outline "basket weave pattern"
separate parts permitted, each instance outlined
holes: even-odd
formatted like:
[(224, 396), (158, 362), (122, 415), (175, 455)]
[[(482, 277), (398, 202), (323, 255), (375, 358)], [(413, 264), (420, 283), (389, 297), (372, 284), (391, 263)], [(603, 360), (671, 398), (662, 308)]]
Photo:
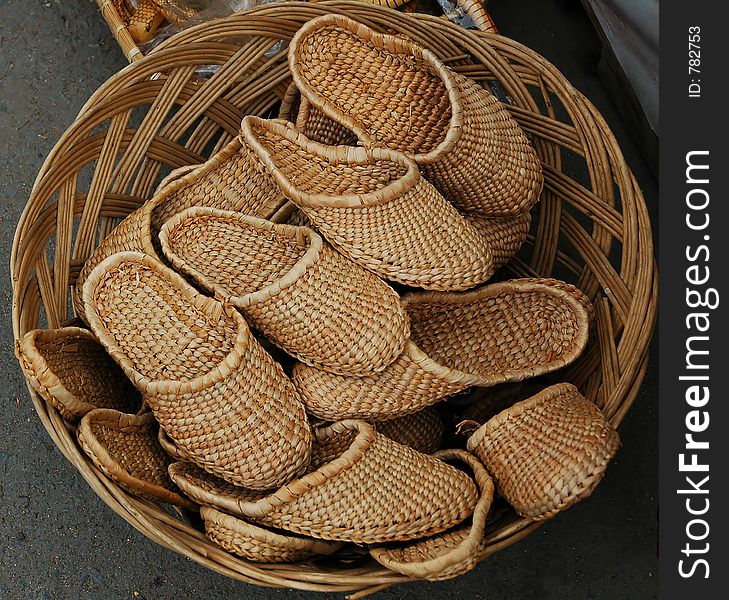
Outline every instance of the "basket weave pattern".
[[(656, 283), (649, 218), (641, 193), (609, 129), (597, 110), (550, 64), (534, 52), (500, 36), (466, 32), (436, 17), (403, 15), (357, 2), (334, 1), (314, 4), (271, 4), (208, 26), (186, 30), (102, 86), (89, 100), (43, 164), (18, 225), (11, 260), (13, 284), (13, 327), (16, 340), (35, 327), (60, 327), (74, 317), (67, 295), (99, 239), (152, 196), (167, 170), (201, 163), (237, 138), (242, 115), (274, 116), (291, 82), (286, 54), (264, 55), (283, 39), (289, 42), (299, 27), (312, 18), (332, 11), (344, 13), (380, 31), (403, 33), (430, 50), (453, 70), (481, 83), (497, 81), (513, 101), (507, 111), (531, 137), (541, 161), (545, 184), (540, 203), (532, 210), (532, 227), (522, 251), (504, 267), (507, 277), (558, 277), (578, 286), (595, 306), (594, 337), (581, 357), (561, 374), (601, 409), (614, 427), (623, 420), (643, 380), (656, 309)], [(354, 567), (345, 563), (323, 566), (307, 563), (282, 569), (275, 565), (253, 564), (227, 554), (185, 522), (172, 523), (164, 508), (133, 498), (98, 471), (78, 445), (74, 432), (49, 402), (31, 392), (39, 417), (57, 446), (110, 507), (151, 539), (227, 576), (251, 583), (318, 591), (368, 591), (409, 579), (371, 562)], [(529, 535), (540, 525), (509, 512), (490, 528), (476, 556), (477, 561)], [(216, 74), (203, 84), (193, 79), (196, 68), (211, 64), (220, 66)], [(141, 124), (131, 119), (133, 110), (144, 118)]]

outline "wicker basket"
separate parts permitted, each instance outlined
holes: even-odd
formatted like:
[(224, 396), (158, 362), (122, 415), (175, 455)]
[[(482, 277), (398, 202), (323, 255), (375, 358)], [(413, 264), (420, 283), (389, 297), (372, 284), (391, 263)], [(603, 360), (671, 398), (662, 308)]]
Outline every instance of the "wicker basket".
[[(532, 215), (532, 229), (521, 251), (504, 269), (508, 277), (555, 276), (579, 286), (597, 307), (594, 335), (583, 355), (561, 376), (597, 404), (615, 427), (622, 421), (641, 387), (656, 313), (657, 293), (650, 223), (642, 195), (606, 123), (595, 108), (543, 57), (501, 36), (468, 32), (437, 17), (411, 16), (358, 2), (272, 4), (205, 26), (187, 30), (164, 43), (150, 55), (114, 76), (95, 93), (44, 162), (18, 226), (12, 253), (13, 321), (15, 339), (37, 327), (59, 327), (71, 318), (67, 295), (84, 261), (103, 236), (151, 195), (167, 170), (201, 162), (237, 136), (243, 114), (274, 115), (291, 81), (285, 52), (269, 58), (263, 54), (282, 39), (290, 39), (303, 22), (330, 11), (343, 12), (378, 29), (403, 32), (431, 50), (454, 69), (481, 82), (497, 80), (515, 103), (508, 110), (532, 137), (543, 164), (545, 190)], [(255, 584), (320, 591), (369, 591), (410, 579), (372, 562), (340, 563), (333, 556), (326, 566), (303, 563), (288, 567), (252, 563), (231, 556), (201, 537), (201, 531), (183, 522), (172, 522), (164, 508), (133, 498), (96, 469), (77, 444), (74, 433), (52, 406), (30, 390), (39, 417), (55, 443), (110, 507), (152, 540), (229, 577)], [(533, 532), (540, 525), (509, 512), (488, 525), (479, 560)], [(190, 80), (199, 65), (220, 64), (217, 74), (203, 84)], [(570, 526), (567, 512), (562, 527)], [(163, 71), (167, 77), (151, 77)]]

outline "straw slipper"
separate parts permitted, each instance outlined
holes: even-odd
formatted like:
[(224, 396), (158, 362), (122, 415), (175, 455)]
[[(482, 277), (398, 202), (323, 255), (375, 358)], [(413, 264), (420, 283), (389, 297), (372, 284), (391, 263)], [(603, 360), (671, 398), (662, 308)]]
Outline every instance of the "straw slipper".
[(311, 466), (307, 474), (270, 494), (256, 499), (249, 490), (222, 485), (204, 471), (171, 465), (169, 474), (185, 493), (199, 502), (268, 526), (322, 539), (367, 543), (407, 540), (434, 534), (460, 523), (472, 514), (478, 499), (478, 492), (472, 479), (465, 473), (439, 460), (401, 445), (378, 433), (370, 423), (349, 420), (336, 423), (316, 430)]
[(153, 258), (139, 253), (128, 252), (113, 255), (97, 266), (86, 281), (83, 291), (84, 308), (92, 328), (101, 342), (139, 390), (159, 422), (176, 445), (202, 467), (233, 483), (257, 489), (268, 489), (281, 485), (304, 470), (309, 463), (311, 431), (298, 394), (282, 369), (256, 341), (242, 316), (231, 306), (201, 295), (176, 273)]
[(567, 365), (580, 355), (588, 340), (589, 316), (582, 293), (569, 284), (549, 285), (539, 280), (524, 279), (491, 284), (469, 292), (455, 293), (426, 292), (407, 294), (402, 299), (410, 317), (411, 337), (403, 354), (380, 374), (358, 378), (334, 375), (299, 363), (294, 367), (293, 379), (309, 412), (323, 419), (358, 418), (372, 420), (384, 420), (412, 413), (471, 386), (489, 387), (501, 383), (521, 380), (555, 371)]
[(415, 163), (400, 153), (382, 148), (367, 149), (341, 146), (327, 146), (312, 142), (288, 123), (246, 116), (242, 125), (242, 136), (265, 165), (284, 194), (303, 211), (320, 233), (338, 250), (363, 267), (386, 279), (421, 288), (441, 290), (464, 289), (478, 285), (489, 279), (494, 271), (492, 252), (481, 234), (422, 177)]
[(303, 362), (333, 373), (360, 375), (379, 372), (393, 362), (402, 351), (409, 335), (407, 316), (395, 291), (373, 274), (345, 258), (329, 246), (312, 229), (280, 224), (232, 212), (206, 208), (192, 208), (177, 214), (161, 228), (160, 241), (164, 254), (173, 266), (190, 277), (199, 285), (240, 309), (252, 325), (274, 343)]
[[(514, 216), (528, 211), (538, 200), (543, 183), (540, 161), (528, 139), (506, 108), (491, 92), (447, 67), (430, 51), (403, 37), (381, 34), (343, 15), (332, 14), (313, 19), (300, 28), (291, 41), (288, 56), (294, 83), (308, 103), (341, 126), (352, 131), (365, 146), (384, 146), (404, 153), (415, 160), (425, 176), (447, 199), (463, 212), (489, 216)], [(309, 111), (302, 100), (299, 113)]]
[(76, 327), (67, 327), (58, 329), (38, 329), (30, 331), (16, 342), (16, 353), (25, 376), (39, 395), (57, 409), (64, 418), (73, 422), (95, 408), (110, 408), (134, 414), (141, 408), (141, 396), (118, 365), (113, 361), (104, 348), (90, 331)]
[(552, 386), (535, 395), (512, 406), (491, 419), (477, 430), (468, 440), (467, 447), (481, 459), (494, 478), (499, 492), (522, 516), (536, 520), (547, 519), (590, 495), (602, 478), (609, 462), (617, 451), (620, 443), (618, 434), (595, 405), (570, 384), (564, 383)]
[(85, 452), (99, 469), (130, 493), (154, 501), (159, 501), (192, 509), (197, 508), (195, 504), (181, 494), (179, 490), (169, 477), (168, 468), (171, 461), (158, 443), (156, 430), (158, 426), (152, 414), (136, 415), (125, 414), (112, 409), (96, 409), (87, 413), (80, 422), (77, 432), (79, 443)]

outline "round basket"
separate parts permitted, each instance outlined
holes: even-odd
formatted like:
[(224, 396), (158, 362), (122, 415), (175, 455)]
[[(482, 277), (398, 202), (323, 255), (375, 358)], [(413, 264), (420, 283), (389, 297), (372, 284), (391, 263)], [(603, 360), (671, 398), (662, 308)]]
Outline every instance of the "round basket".
[[(291, 81), (284, 45), (306, 21), (328, 12), (342, 12), (376, 29), (407, 35), (431, 50), (455, 70), (485, 85), (497, 82), (511, 99), (510, 111), (531, 138), (543, 163), (545, 190), (533, 212), (532, 229), (522, 250), (503, 270), (504, 277), (554, 276), (577, 285), (596, 306), (596, 322), (589, 345), (579, 360), (559, 374), (559, 380), (571, 382), (600, 407), (613, 425), (619, 425), (637, 394), (646, 368), (648, 345), (655, 324), (657, 290), (650, 224), (642, 196), (609, 128), (595, 108), (548, 61), (519, 44), (498, 35), (468, 31), (436, 17), (402, 14), (379, 6), (341, 1), (316, 3), (275, 3), (184, 31), (108, 80), (90, 99), (46, 159), (18, 225), (12, 253), (13, 323), (16, 340), (30, 329), (76, 323), (68, 294), (83, 264), (96, 245), (119, 221), (149, 198), (162, 178), (173, 169), (202, 162), (237, 136), (243, 115), (275, 116)], [(79, 447), (73, 429), (50, 404), (31, 391), (39, 417), (55, 442), (99, 496), (114, 510), (151, 539), (225, 575), (253, 584), (323, 591), (354, 591), (358, 596), (407, 579), (365, 557), (353, 562), (333, 558), (293, 564), (256, 564), (225, 553), (188, 522), (173, 518), (163, 507), (132, 497), (97, 469)], [(520, 540), (540, 525), (508, 511), (489, 523), (479, 559)], [(194, 74), (201, 65), (219, 65), (216, 74), (203, 83)]]

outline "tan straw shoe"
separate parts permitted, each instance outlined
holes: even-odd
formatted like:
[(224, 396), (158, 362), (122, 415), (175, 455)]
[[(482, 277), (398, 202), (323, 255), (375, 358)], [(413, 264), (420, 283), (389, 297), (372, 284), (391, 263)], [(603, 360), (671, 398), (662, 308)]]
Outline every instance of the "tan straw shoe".
[(444, 580), (459, 576), (473, 569), (479, 561), (479, 553), (483, 550), (485, 529), (494, 494), (494, 483), (483, 465), (474, 456), (463, 450), (443, 450), (433, 455), (438, 459), (451, 462), (458, 461), (466, 464), (472, 472), (480, 493), (480, 497), (469, 524), (463, 525), (436, 535), (403, 545), (395, 545), (371, 548), (370, 553), (375, 560), (389, 569), (408, 576), (432, 580)]
[(620, 446), (618, 434), (594, 404), (586, 398), (571, 384), (564, 383), (552, 386), (533, 396), (510, 407), (488, 421), (469, 438), (467, 447), (481, 459), (495, 479), (498, 491), (522, 516), (537, 520), (547, 519), (590, 495), (604, 475), (607, 465)]
[(74, 307), (78, 316), (86, 321), (81, 298), (83, 286), (91, 271), (102, 261), (113, 254), (126, 251), (138, 251), (157, 258), (160, 252), (157, 236), (162, 225), (176, 213), (193, 206), (203, 206), (243, 212), (255, 216), (268, 218), (287, 202), (275, 183), (252, 152), (238, 136), (202, 165), (189, 165), (175, 170), (163, 180), (152, 198), (124, 219), (101, 243), (86, 261), (78, 277), (73, 294)]
[(268, 170), (285, 195), (302, 210), (321, 234), (336, 248), (355, 262), (384, 278), (412, 286), (440, 290), (469, 288), (488, 280), (494, 272), (492, 254), (480, 233), (423, 178), (414, 162), (402, 154), (383, 148), (368, 149), (343, 146), (328, 146), (312, 142), (286, 122), (246, 116), (242, 125), (242, 136)]
[(310, 470), (306, 475), (265, 496), (256, 498), (251, 491), (222, 484), (205, 472), (176, 464), (170, 466), (170, 475), (185, 493), (199, 502), (268, 526), (322, 539), (367, 543), (407, 540), (434, 534), (460, 523), (472, 514), (478, 499), (477, 487), (467, 474), (439, 460), (399, 444), (376, 432), (370, 423), (348, 420), (316, 430)]
[(538, 200), (543, 183), (540, 161), (528, 139), (506, 109), (491, 92), (447, 67), (431, 52), (408, 39), (379, 33), (343, 15), (333, 14), (312, 19), (295, 34), (289, 46), (289, 62), (294, 82), (307, 102), (333, 120), (354, 133), (364, 146), (384, 146), (404, 153), (415, 160), (428, 180), (461, 211), (486, 216), (515, 216), (528, 211)]
[(111, 256), (94, 269), (84, 285), (83, 296), (85, 312), (96, 335), (139, 390), (159, 422), (176, 445), (202, 467), (233, 483), (257, 489), (268, 489), (281, 485), (304, 470), (310, 461), (311, 431), (297, 392), (281, 368), (255, 339), (242, 316), (232, 306), (201, 295), (176, 273), (153, 258), (139, 253), (127, 252)]
[(276, 532), (272, 531), (219, 511), (211, 507), (203, 507), (200, 511), (207, 536), (214, 542), (226, 550), (251, 561), (266, 563), (288, 563), (303, 560), (318, 555), (329, 555), (339, 549), (342, 544)]
[(158, 425), (151, 412), (141, 415), (126, 414), (110, 409), (95, 409), (86, 414), (79, 424), (77, 435), (80, 445), (98, 468), (122, 487), (131, 493), (150, 500), (163, 502), (193, 509), (197, 506), (182, 494), (169, 477), (168, 468), (171, 460), (162, 449), (157, 439), (157, 431)]
[(96, 408), (109, 408), (135, 414), (141, 407), (141, 395), (90, 331), (76, 327), (66, 327), (58, 329), (38, 329), (30, 331), (16, 342), (16, 354), (25, 375), (33, 387), (44, 400), (52, 404), (66, 419), (74, 421)]
[(252, 324), (271, 341), (303, 362), (334, 373), (361, 375), (379, 372), (393, 362), (402, 351), (409, 336), (408, 319), (396, 292), (381, 280), (341, 255), (328, 245), (312, 229), (281, 224), (237, 213), (207, 208), (192, 208), (177, 214), (162, 227), (159, 240), (164, 253), (174, 267), (192, 278), (196, 283), (239, 308)]

